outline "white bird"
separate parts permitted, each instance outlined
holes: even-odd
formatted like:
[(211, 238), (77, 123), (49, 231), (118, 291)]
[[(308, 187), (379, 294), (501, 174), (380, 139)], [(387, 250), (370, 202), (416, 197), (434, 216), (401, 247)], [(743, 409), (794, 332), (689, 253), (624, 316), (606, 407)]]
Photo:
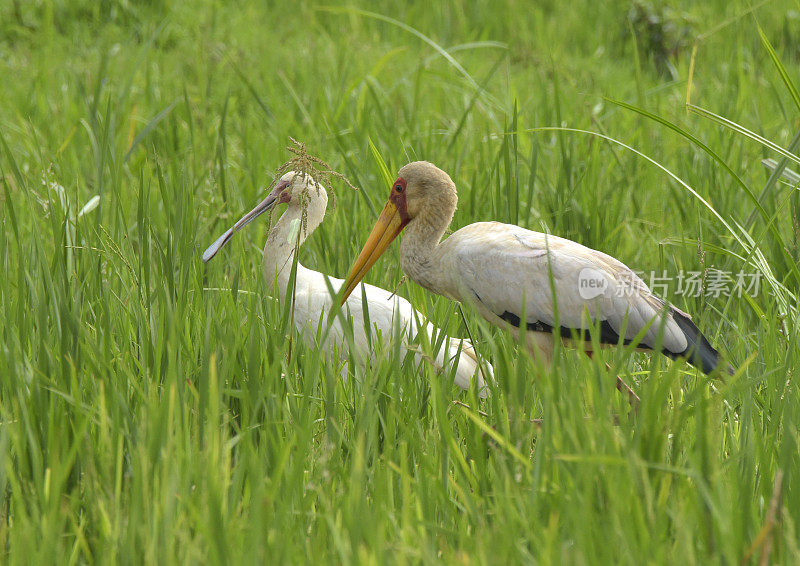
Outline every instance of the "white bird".
[[(343, 281), (307, 268), (297, 261), (294, 301), (294, 321), (296, 329), (310, 347), (315, 347), (315, 337), (321, 335), (324, 339), (321, 346), (327, 355), (335, 355), (346, 363), (348, 350), (342, 316), (352, 319), (352, 328), (355, 351), (351, 352), (359, 362), (366, 365), (374, 358), (370, 343), (377, 344), (379, 333), (384, 341), (400, 340), (400, 360), (405, 359), (408, 350), (414, 351), (417, 367), (422, 361), (425, 342), (431, 346), (442, 331), (434, 326), (406, 300), (378, 287), (367, 285), (348, 299), (340, 315), (329, 321), (328, 317)], [(291, 291), (289, 285), (295, 249), (323, 222), (328, 200), (324, 187), (309, 175), (292, 171), (283, 175), (265, 199), (208, 247), (202, 257), (206, 263), (230, 240), (234, 233), (277, 204), (287, 203), (288, 207), (269, 233), (263, 252), (263, 272), (270, 290), (276, 284), (282, 302)], [(428, 358), (438, 370), (448, 374), (456, 362), (454, 383), (466, 390), (475, 378), (480, 397), (485, 397), (488, 392), (484, 376), (493, 379), (493, 367), (484, 360), (479, 361), (470, 340), (445, 337), (435, 355)], [(366, 295), (371, 338), (366, 335), (362, 294)], [(425, 339), (420, 335), (420, 330), (426, 333)]]
[(606, 345), (626, 344), (636, 341), (640, 350), (659, 348), (669, 358), (684, 358), (707, 374), (721, 365), (721, 357), (697, 328), (688, 314), (656, 297), (635, 273), (615, 258), (566, 239), (496, 222), (482, 222), (469, 225), (440, 241), (452, 219), (457, 203), (456, 187), (447, 173), (428, 162), (412, 162), (400, 169), (388, 201), (347, 278), (343, 298), (347, 297), (379, 257), (405, 227), (406, 231), (401, 244), (402, 268), (409, 278), (436, 294), (473, 305), (486, 320), (518, 336), (521, 325), (526, 332), (526, 342), (533, 355), (547, 366), (551, 363), (556, 334), (569, 343), (582, 340), (584, 351), (591, 352), (590, 329), (599, 327), (598, 343)]

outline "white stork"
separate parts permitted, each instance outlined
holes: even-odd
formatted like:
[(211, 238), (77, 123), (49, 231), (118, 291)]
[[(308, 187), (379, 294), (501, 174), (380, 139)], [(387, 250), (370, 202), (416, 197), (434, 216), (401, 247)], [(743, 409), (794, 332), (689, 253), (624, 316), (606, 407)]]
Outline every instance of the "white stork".
[[(421, 161), (404, 165), (392, 187), (390, 197), (347, 278), (343, 297), (347, 298), (378, 258), (405, 227), (406, 231), (401, 244), (402, 270), (413, 280), (430, 291), (454, 300), (472, 304), (486, 320), (518, 336), (521, 326), (526, 332), (526, 342), (535, 357), (549, 367), (556, 334), (571, 344), (576, 339), (584, 341), (584, 351), (591, 352), (590, 329), (599, 326), (599, 344), (614, 345), (636, 341), (639, 349), (649, 350), (658, 347), (669, 358), (684, 358), (708, 375), (722, 363), (719, 354), (697, 328), (688, 314), (656, 297), (636, 274), (615, 258), (566, 239), (496, 222), (478, 222), (459, 229), (442, 242), (442, 237), (452, 219), (457, 203), (456, 187), (448, 174), (430, 163)], [(724, 365), (725, 370), (732, 373), (730, 366)]]
[[(287, 203), (288, 207), (269, 233), (263, 252), (263, 272), (270, 290), (277, 281), (279, 296), (283, 302), (288, 292), (295, 248), (305, 240), (321, 223), (325, 214), (328, 198), (324, 187), (307, 174), (289, 172), (284, 175), (265, 199), (208, 247), (202, 257), (206, 263), (232, 238), (234, 233), (277, 204)], [(362, 293), (366, 296), (372, 343), (381, 335), (383, 340), (401, 339), (400, 356), (404, 360), (408, 349), (415, 351), (416, 364), (422, 363), (421, 345), (417, 339), (421, 328), (430, 344), (440, 332), (404, 299), (373, 285), (366, 285), (347, 300), (343, 312), (353, 323), (354, 356), (360, 363), (367, 364), (373, 356), (365, 329)], [(309, 346), (314, 347), (318, 327), (322, 325), (322, 336), (327, 336), (321, 346), (328, 356), (337, 352), (341, 360), (346, 361), (347, 344), (341, 315), (327, 319), (343, 281), (307, 268), (298, 262), (294, 300), (294, 325)], [(492, 366), (484, 360), (479, 364), (470, 340), (445, 337), (433, 359), (436, 369), (448, 373), (457, 360), (454, 382), (466, 390), (476, 378), (479, 395), (485, 397), (488, 390), (483, 376), (492, 377)], [(324, 335), (330, 321), (330, 330)]]

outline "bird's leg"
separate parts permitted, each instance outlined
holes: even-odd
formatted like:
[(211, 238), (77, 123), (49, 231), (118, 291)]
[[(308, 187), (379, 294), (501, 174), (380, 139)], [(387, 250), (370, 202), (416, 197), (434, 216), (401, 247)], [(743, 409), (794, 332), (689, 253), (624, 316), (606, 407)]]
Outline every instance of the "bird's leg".
[[(624, 382), (621, 377), (617, 376), (616, 381), (616, 388), (621, 392), (626, 392), (627, 394), (629, 403), (636, 413), (638, 409), (640, 403), (640, 399), (636, 393)], [(607, 369), (611, 369), (608, 363), (607, 365), (606, 363)]]
[[(640, 403), (640, 399), (636, 393), (625, 382), (620, 376), (617, 376), (616, 381), (616, 388), (623, 393), (627, 393), (629, 403), (634, 410), (634, 411), (638, 412), (638, 408)], [(591, 360), (593, 357), (593, 352), (591, 351), (583, 351)], [(605, 362), (606, 369), (611, 372), (611, 366)]]

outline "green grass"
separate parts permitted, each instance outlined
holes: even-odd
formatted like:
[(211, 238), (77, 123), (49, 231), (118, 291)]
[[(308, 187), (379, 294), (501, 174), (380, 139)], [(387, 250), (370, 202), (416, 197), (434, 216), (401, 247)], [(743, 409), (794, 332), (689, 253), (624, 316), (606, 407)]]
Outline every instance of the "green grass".
[[(629, 2), (429, 2), (399, 7), (387, 1), (344, 8), (307, 2), (247, 3), (36, 0), (0, 3), (0, 271), (0, 563), (326, 563), (715, 563), (800, 562), (800, 388), (797, 384), (800, 192), (772, 178), (759, 160), (781, 157), (754, 136), (788, 147), (799, 128), (800, 5), (796, 2), (674, 2), (669, 9), (651, 8), (663, 27), (645, 33)], [(565, 350), (550, 376), (537, 378), (533, 363), (510, 338), (463, 309), (480, 351), (493, 362), (499, 383), (490, 399), (480, 402), (426, 367), (417, 374), (392, 359), (343, 383), (314, 350), (295, 343), (289, 360), (286, 308), (266, 293), (259, 263), (267, 222), (255, 223), (206, 267), (199, 258), (204, 248), (259, 199), (275, 168), (285, 160), (291, 135), (362, 188), (360, 192), (334, 182), (337, 204), (300, 254), (306, 266), (344, 277), (389, 192), (369, 140), (393, 173), (409, 159), (428, 159), (450, 172), (461, 193), (453, 228), (489, 218), (549, 231), (613, 254), (635, 269), (671, 273), (712, 269), (760, 274), (761, 290), (755, 297), (686, 297), (671, 287), (666, 297), (689, 312), (742, 371), (726, 384), (714, 384), (685, 365), (617, 350), (591, 361)], [(467, 334), (458, 307), (407, 282), (399, 291), (448, 331)], [(401, 279), (396, 245), (367, 279), (391, 290)], [(643, 401), (633, 416), (603, 362), (617, 366)], [(691, 103), (739, 125), (743, 130), (685, 107), (694, 44)], [(97, 194), (100, 206), (78, 217), (79, 210)]]

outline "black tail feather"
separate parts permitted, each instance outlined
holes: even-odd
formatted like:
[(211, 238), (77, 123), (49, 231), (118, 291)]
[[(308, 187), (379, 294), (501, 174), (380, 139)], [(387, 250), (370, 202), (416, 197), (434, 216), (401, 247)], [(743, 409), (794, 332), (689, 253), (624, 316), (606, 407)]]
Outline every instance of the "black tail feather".
[[(672, 309), (672, 317), (686, 337), (688, 345), (686, 350), (682, 352), (671, 352), (664, 348), (663, 353), (673, 359), (685, 359), (691, 364), (707, 374), (711, 374), (724, 362), (718, 351), (717, 352), (688, 316), (676, 309)], [(725, 368), (718, 368), (729, 375), (733, 375), (735, 370), (728, 364)]]

